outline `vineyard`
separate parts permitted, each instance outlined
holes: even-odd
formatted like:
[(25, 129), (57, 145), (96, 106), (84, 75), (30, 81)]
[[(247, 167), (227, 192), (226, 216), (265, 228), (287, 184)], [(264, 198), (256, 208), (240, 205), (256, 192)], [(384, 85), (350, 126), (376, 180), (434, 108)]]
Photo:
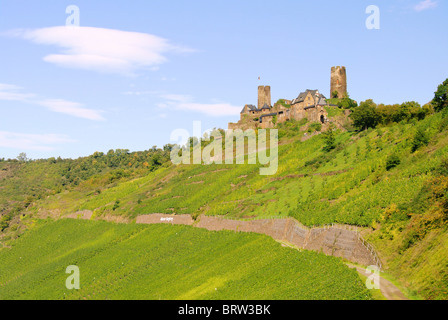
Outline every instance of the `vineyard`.
[[(162, 168), (143, 177), (110, 185), (99, 193), (94, 193), (96, 187), (91, 179), (72, 191), (58, 194), (48, 200), (42, 201), (36, 206), (42, 209), (61, 209), (65, 214), (88, 209), (94, 211), (96, 217), (107, 214), (133, 217), (151, 213), (206, 215), (223, 215), (234, 218), (258, 218), (291, 216), (308, 226), (336, 223), (370, 227), (380, 217), (383, 210), (393, 203), (399, 206), (411, 202), (442, 161), (442, 155), (448, 153), (448, 145), (441, 134), (444, 118), (437, 114), (419, 122), (398, 124), (394, 126), (365, 131), (356, 135), (348, 132), (337, 134), (338, 148), (329, 153), (322, 152), (322, 137), (317, 136), (304, 142), (296, 141), (279, 146), (279, 169), (275, 176), (260, 176), (258, 165), (197, 165)], [(411, 153), (412, 138), (417, 130), (423, 130), (434, 139), (434, 154), (427, 152)], [(387, 170), (387, 160), (392, 155), (398, 156), (401, 164), (393, 170)]]
[[(260, 176), (260, 165), (187, 165), (175, 166), (164, 162), (155, 167), (145, 169), (142, 165), (133, 169), (132, 159), (139, 159), (137, 154), (125, 155), (121, 162), (109, 168), (108, 159), (116, 154), (103, 155), (102, 171), (89, 170), (95, 161), (95, 156), (68, 162), (33, 162), (26, 164), (0, 162), (0, 172), (3, 177), (14, 176), (14, 180), (0, 177), (0, 205), (5, 207), (22, 206), (1, 217), (0, 226), (8, 231), (0, 239), (0, 247), (12, 245), (19, 234), (38, 217), (70, 215), (87, 209), (93, 212), (92, 219), (103, 218), (132, 221), (139, 216), (150, 214), (189, 214), (195, 219), (200, 216), (221, 216), (231, 219), (245, 220), (293, 217), (305, 226), (316, 227), (331, 224), (346, 224), (360, 227), (364, 239), (376, 247), (384, 269), (414, 293), (429, 299), (446, 299), (448, 295), (448, 278), (445, 267), (448, 263), (446, 245), (448, 220), (446, 195), (448, 188), (448, 111), (431, 114), (421, 121), (413, 119), (358, 132), (335, 132), (335, 149), (324, 151), (325, 135), (318, 134), (303, 142), (301, 138), (309, 124), (305, 122), (291, 122), (284, 126), (278, 153), (278, 172), (272, 176)], [(60, 168), (67, 170), (66, 165), (71, 167), (68, 176), (75, 179), (62, 188), (58, 185)], [(85, 179), (76, 179), (80, 171), (85, 175)], [(29, 200), (22, 195), (29, 193), (33, 195)], [(14, 226), (8, 216), (16, 218)]]
[[(56, 222), (40, 221), (14, 243), (11, 249), (6, 248), (0, 249), (0, 299), (203, 299), (372, 299), (370, 294), (354, 269), (350, 269), (338, 259), (318, 253), (285, 248), (267, 236), (224, 231), (212, 232), (186, 226), (115, 224), (104, 222), (63, 219)], [(79, 266), (81, 290), (67, 290), (64, 284), (68, 276), (65, 272), (69, 265)]]

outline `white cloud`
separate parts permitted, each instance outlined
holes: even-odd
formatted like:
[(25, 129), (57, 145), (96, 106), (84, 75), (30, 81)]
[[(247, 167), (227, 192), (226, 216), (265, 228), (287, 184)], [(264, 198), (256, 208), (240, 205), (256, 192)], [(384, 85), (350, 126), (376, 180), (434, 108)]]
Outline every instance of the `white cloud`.
[(23, 88), (15, 85), (8, 84), (4, 84), (0, 83), (0, 91), (10, 91), (19, 90)]
[(36, 95), (28, 93), (24, 93), (20, 92), (22, 88), (18, 86), (7, 84), (0, 84), (0, 100), (15, 101), (19, 101), (27, 103), (40, 105), (45, 107), (51, 111), (66, 114), (72, 116), (86, 119), (90, 120), (99, 121), (105, 120), (101, 114), (103, 111), (84, 108), (82, 104), (61, 99), (53, 99), (37, 100)]
[(98, 110), (87, 109), (82, 107), (82, 104), (77, 103), (60, 99), (46, 99), (37, 103), (47, 108), (52, 111), (69, 115), (90, 120), (101, 121), (105, 120), (101, 114), (102, 112)]
[(437, 6), (437, 1), (427, 0), (423, 0), (425, 1), (422, 1), (414, 7), (414, 10), (418, 12), (429, 9), (434, 8)]
[(75, 140), (70, 139), (66, 136), (57, 134), (31, 134), (17, 133), (5, 131), (0, 131), (0, 147), (12, 148), (22, 150), (31, 150), (50, 151), (55, 149), (52, 145), (66, 143), (75, 142)]
[(161, 96), (163, 98), (169, 100), (173, 102), (180, 102), (184, 103), (189, 102), (192, 100), (192, 97), (188, 95), (172, 94), (165, 94)]
[(191, 49), (170, 44), (168, 40), (151, 34), (92, 27), (74, 27), (61, 26), (29, 30), (16, 30), (9, 33), (11, 35), (24, 38), (38, 44), (53, 45), (61, 48), (61, 52), (48, 55), (44, 57), (44, 61), (65, 67), (83, 69), (108, 73), (115, 73), (127, 75), (133, 75), (136, 70), (143, 68), (155, 70), (168, 60), (165, 54), (172, 53), (193, 52)]
[(27, 94), (18, 92), (23, 88), (20, 87), (15, 85), (5, 84), (0, 84), (0, 100), (19, 101), (26, 101), (33, 97), (35, 95), (31, 94)]
[(213, 116), (217, 117), (222, 116), (234, 116), (240, 114), (241, 107), (236, 106), (226, 103), (197, 103), (190, 101), (192, 100), (191, 96), (183, 95), (175, 95), (172, 94), (168, 95), (163, 95), (162, 98), (169, 100), (164, 104), (164, 108), (171, 107), (178, 110), (199, 112), (209, 116)]

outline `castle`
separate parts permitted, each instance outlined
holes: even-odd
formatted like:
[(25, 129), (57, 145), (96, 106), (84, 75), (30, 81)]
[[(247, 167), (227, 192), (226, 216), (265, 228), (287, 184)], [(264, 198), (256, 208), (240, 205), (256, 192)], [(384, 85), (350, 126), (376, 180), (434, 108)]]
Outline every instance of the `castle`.
[[(229, 123), (228, 128), (245, 130), (258, 128), (263, 129), (274, 128), (277, 123), (281, 123), (292, 119), (299, 120), (306, 118), (311, 122), (319, 122), (323, 124), (329, 122), (328, 115), (325, 107), (332, 106), (336, 106), (327, 103), (327, 98), (317, 90), (307, 90), (299, 94), (298, 97), (292, 100), (280, 99), (273, 107), (271, 104), (271, 90), (270, 86), (258, 86), (258, 106), (250, 105), (245, 105), (240, 114), (240, 120), (236, 123)], [(331, 67), (330, 97), (341, 98), (347, 96), (347, 84), (346, 67)]]

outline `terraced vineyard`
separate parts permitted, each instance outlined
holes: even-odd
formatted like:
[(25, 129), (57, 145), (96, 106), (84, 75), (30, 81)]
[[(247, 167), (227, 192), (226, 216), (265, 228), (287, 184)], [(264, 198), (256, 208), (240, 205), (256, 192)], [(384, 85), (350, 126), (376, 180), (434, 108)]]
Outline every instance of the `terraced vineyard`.
[[(163, 161), (156, 166), (145, 168), (145, 157), (138, 162), (139, 153), (127, 154), (118, 167), (106, 165), (117, 158), (117, 153), (66, 161), (40, 161), (28, 163), (0, 162), (0, 190), (0, 205), (9, 208), (16, 205), (21, 206), (1, 218), (0, 227), (7, 231), (0, 235), (0, 246), (13, 245), (15, 240), (36, 217), (71, 215), (83, 210), (93, 211), (93, 217), (130, 221), (147, 214), (187, 214), (195, 218), (203, 215), (242, 220), (287, 217), (292, 217), (308, 227), (336, 223), (360, 226), (365, 239), (376, 247), (384, 269), (403, 285), (411, 290), (409, 294), (430, 299), (447, 299), (448, 285), (446, 269), (448, 258), (446, 247), (448, 222), (447, 207), (448, 173), (448, 111), (430, 114), (423, 120), (412, 119), (358, 132), (335, 132), (336, 147), (329, 151), (322, 150), (325, 143), (324, 135), (314, 135), (306, 141), (301, 141), (304, 123), (289, 123), (293, 134), (284, 136), (280, 142), (278, 172), (272, 176), (260, 176), (258, 165), (187, 165), (175, 166)], [(424, 143), (414, 151), (416, 139), (423, 136)], [(97, 169), (95, 162), (104, 164)], [(45, 173), (45, 183), (40, 182)]]
[[(97, 187), (91, 179), (70, 192), (62, 193), (38, 203), (38, 209), (57, 209), (67, 214), (86, 209), (94, 211), (96, 216), (111, 215), (134, 217), (152, 213), (205, 215), (223, 215), (234, 218), (293, 217), (308, 226), (336, 223), (364, 226), (370, 226), (379, 219), (384, 209), (391, 204), (404, 205), (413, 200), (427, 181), (433, 176), (433, 171), (442, 163), (442, 155), (448, 153), (448, 140), (443, 132), (446, 120), (440, 113), (416, 123), (401, 123), (394, 126), (367, 131), (357, 134), (346, 132), (337, 135), (338, 148), (329, 153), (322, 152), (323, 139), (319, 135), (304, 142), (297, 140), (289, 141), (279, 147), (279, 168), (275, 176), (259, 176), (259, 165), (197, 165), (163, 168), (139, 178), (109, 186), (100, 193), (94, 193)], [(424, 130), (434, 141), (430, 152), (410, 152), (413, 137), (417, 129)], [(387, 158), (396, 154), (402, 162), (395, 170), (386, 170)]]
[[(15, 242), (11, 249), (7, 248), (0, 249), (0, 299), (203, 299), (371, 299), (371, 295), (354, 270), (347, 267), (339, 259), (308, 251), (300, 252), (283, 246), (266, 236), (225, 231), (212, 232), (187, 226), (116, 224), (105, 222), (63, 219), (58, 221), (41, 221)], [(69, 275), (64, 272), (69, 265), (76, 265), (80, 268), (81, 289), (69, 291), (65, 286), (66, 279)]]

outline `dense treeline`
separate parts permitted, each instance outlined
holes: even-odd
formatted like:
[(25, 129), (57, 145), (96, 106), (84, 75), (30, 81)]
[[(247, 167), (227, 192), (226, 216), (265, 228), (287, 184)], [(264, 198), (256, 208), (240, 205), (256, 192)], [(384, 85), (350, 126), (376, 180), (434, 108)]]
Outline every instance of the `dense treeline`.
[[(127, 149), (110, 150), (105, 154), (101, 152), (95, 152), (93, 155), (75, 160), (62, 160), (61, 172), (61, 176), (65, 178), (62, 185), (71, 184), (77, 185), (80, 182), (98, 174), (108, 171), (114, 170), (113, 174), (109, 177), (111, 181), (130, 175), (130, 169), (145, 169), (151, 171), (155, 170), (170, 160), (170, 146), (166, 145), (163, 150), (156, 147), (146, 151), (130, 153)], [(59, 161), (54, 159), (48, 159), (52, 163), (56, 163)]]
[(354, 127), (359, 130), (365, 130), (371, 128), (375, 128), (379, 125), (388, 125), (392, 123), (406, 122), (423, 120), (427, 116), (435, 112), (439, 112), (447, 108), (448, 104), (447, 91), (448, 93), (448, 78), (440, 85), (435, 93), (434, 99), (430, 103), (426, 104), (422, 107), (419, 103), (413, 101), (390, 105), (377, 104), (371, 99), (361, 102), (359, 106), (354, 108), (352, 113), (350, 116), (353, 121)]
[(27, 158), (26, 154), (22, 153), (15, 159), (0, 159), (0, 198), (0, 232), (9, 227), (14, 218), (19, 216), (21, 212), (27, 209), (34, 201), (39, 200), (49, 195), (58, 193), (68, 189), (77, 187), (89, 179), (97, 177), (98, 193), (109, 184), (122, 179), (130, 178), (154, 171), (163, 165), (170, 166), (170, 152), (173, 145), (167, 144), (162, 150), (156, 147), (140, 152), (130, 152), (126, 149), (109, 150), (107, 153), (97, 152), (87, 157), (72, 159), (53, 158), (32, 160)]

